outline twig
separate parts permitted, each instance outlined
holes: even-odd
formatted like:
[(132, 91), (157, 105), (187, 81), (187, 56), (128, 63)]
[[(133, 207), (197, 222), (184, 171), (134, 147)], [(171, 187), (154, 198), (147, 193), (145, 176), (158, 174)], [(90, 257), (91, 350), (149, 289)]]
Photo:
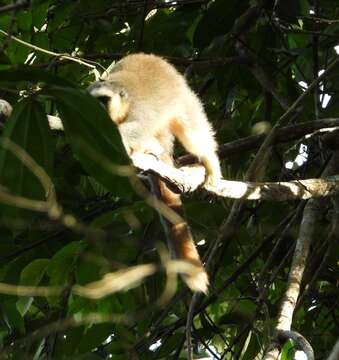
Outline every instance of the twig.
[(56, 296), (60, 294), (62, 292), (63, 288), (58, 286), (31, 286), (17, 285), (2, 283), (0, 283), (0, 294), (12, 295), (21, 296), (37, 296), (41, 297)]
[(260, 65), (258, 60), (255, 56), (251, 54), (247, 47), (246, 43), (240, 38), (237, 39), (237, 44), (236, 48), (237, 48), (240, 55), (244, 57), (248, 57), (251, 62), (249, 68), (253, 75), (257, 80), (263, 89), (272, 95), (284, 110), (288, 110), (290, 105), (289, 100), (285, 98), (277, 91), (275, 86), (271, 78), (267, 73), (264, 68)]
[(0, 7), (0, 14), (5, 12), (14, 11), (25, 8), (29, 7), (31, 2), (30, 0), (17, 0), (17, 2), (16, 3), (7, 5)]
[(187, 360), (193, 360), (193, 353), (192, 338), (191, 333), (194, 315), (195, 315), (195, 308), (197, 304), (202, 297), (200, 293), (194, 293), (192, 297), (189, 307), (187, 315), (186, 324), (186, 331), (187, 351)]
[[(208, 59), (200, 58), (189, 58), (169, 56), (162, 56), (166, 59), (173, 64), (179, 66), (189, 66), (198, 71), (208, 70), (234, 64), (241, 65), (250, 65), (251, 61), (248, 57), (240, 56), (235, 56), (229, 57)], [(118, 60), (126, 54), (120, 53), (92, 53), (90, 54), (85, 54), (82, 59), (86, 61), (90, 61), (92, 59), (99, 59)], [(53, 65), (63, 65), (67, 64), (70, 60), (64, 59), (54, 61)], [(32, 65), (33, 67), (38, 68), (42, 68), (46, 67), (50, 65), (50, 63), (37, 63)]]
[[(297, 140), (301, 141), (306, 140), (315, 135), (325, 132), (333, 132), (338, 130), (339, 124), (339, 119), (335, 118), (328, 118), (330, 119), (325, 119), (310, 121), (278, 128), (276, 134), (273, 140), (273, 145), (281, 144)], [(242, 138), (220, 145), (218, 153), (220, 159), (225, 159), (234, 156), (239, 156), (239, 153), (252, 150), (259, 148), (266, 138), (265, 133), (260, 135), (254, 135)], [(181, 165), (187, 165), (196, 162), (197, 160), (193, 155), (185, 155), (176, 160)]]
[(1, 34), (19, 43), (36, 51), (44, 53), (53, 56), (57, 57), (61, 59), (66, 59), (77, 63), (83, 65), (92, 69), (96, 69), (97, 66), (101, 67), (104, 71), (106, 69), (100, 64), (96, 62), (92, 61), (85, 61), (82, 59), (78, 57), (72, 56), (68, 54), (64, 53), (58, 53), (51, 51), (47, 50), (32, 44), (22, 40), (14, 36), (9, 34), (3, 30), (0, 29), (0, 34)]
[(132, 323), (132, 319), (128, 315), (124, 314), (108, 314), (96, 313), (92, 312), (94, 313), (83, 314), (80, 316), (74, 316), (64, 319), (52, 322), (30, 333), (26, 336), (14, 342), (5, 348), (1, 349), (0, 355), (0, 359), (9, 359), (8, 355), (13, 352), (14, 348), (19, 348), (21, 344), (25, 343), (29, 343), (57, 332), (65, 331), (71, 328), (87, 324), (97, 324), (110, 322), (114, 323), (130, 325)]
[(339, 63), (339, 56), (334, 59), (328, 67), (320, 76), (313, 80), (309, 86), (296, 100), (282, 116), (278, 120), (267, 136), (265, 140), (262, 144), (257, 153), (255, 158), (252, 163), (250, 167), (249, 172), (252, 176), (255, 174), (256, 170), (261, 162), (265, 157), (267, 152), (273, 141), (276, 135), (277, 130), (281, 123), (287, 119), (299, 106), (303, 101), (313, 90), (316, 86), (328, 76)]

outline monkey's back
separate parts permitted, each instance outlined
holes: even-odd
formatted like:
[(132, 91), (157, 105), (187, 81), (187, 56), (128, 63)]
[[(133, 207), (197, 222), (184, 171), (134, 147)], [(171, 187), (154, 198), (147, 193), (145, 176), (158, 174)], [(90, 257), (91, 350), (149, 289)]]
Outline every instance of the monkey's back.
[[(112, 70), (107, 79), (116, 82), (125, 87), (130, 95), (131, 107), (131, 118), (137, 117), (139, 121), (148, 122), (152, 122), (156, 121), (159, 125), (163, 122), (169, 121), (170, 117), (186, 117), (185, 115), (189, 113), (192, 107), (202, 113), (205, 113), (199, 100), (187, 84), (183, 76), (170, 64), (166, 60), (154, 55), (141, 53), (129, 55), (120, 60)], [(143, 119), (143, 114), (147, 114), (147, 118)]]

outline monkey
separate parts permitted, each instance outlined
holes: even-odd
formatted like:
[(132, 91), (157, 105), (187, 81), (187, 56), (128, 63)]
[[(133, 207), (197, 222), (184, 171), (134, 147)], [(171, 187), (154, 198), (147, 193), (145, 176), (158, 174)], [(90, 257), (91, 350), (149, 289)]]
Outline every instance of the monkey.
[[(188, 152), (196, 156), (206, 169), (205, 183), (215, 186), (222, 177), (214, 131), (208, 120), (202, 104), (198, 97), (189, 86), (185, 78), (167, 60), (152, 54), (137, 53), (125, 56), (114, 65), (104, 80), (95, 82), (88, 88), (89, 93), (100, 101), (105, 107), (110, 117), (118, 128), (125, 148), (130, 156), (138, 152), (150, 154), (168, 164), (174, 166), (173, 153), (174, 141), (176, 137)], [(185, 220), (178, 224), (167, 224), (169, 231), (170, 249), (176, 258), (190, 261), (196, 268), (196, 274), (182, 277), (191, 290), (206, 293), (209, 285), (208, 277), (196, 248), (190, 228)], [(158, 187), (161, 199), (172, 209), (179, 213), (182, 208), (181, 196), (171, 191), (163, 181), (158, 180)]]

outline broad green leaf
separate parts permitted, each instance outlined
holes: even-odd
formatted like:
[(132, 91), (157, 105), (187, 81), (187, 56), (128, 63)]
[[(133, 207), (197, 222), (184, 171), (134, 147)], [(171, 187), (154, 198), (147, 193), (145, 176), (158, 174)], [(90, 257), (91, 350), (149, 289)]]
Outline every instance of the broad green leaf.
[(47, 0), (37, 4), (33, 4), (35, 5), (32, 9), (32, 17), (33, 25), (37, 28), (39, 29), (45, 24), (48, 13), (48, 9), (50, 5), (51, 1)]
[(294, 358), (294, 349), (293, 342), (289, 340), (284, 345), (281, 352), (281, 360), (293, 360)]
[(177, 349), (179, 344), (182, 342), (185, 337), (185, 333), (176, 333), (169, 337), (159, 348), (156, 352), (155, 359), (164, 359), (169, 358), (170, 354)]
[(25, 326), (24, 321), (22, 317), (17, 309), (14, 301), (13, 300), (9, 300), (7, 301), (3, 301), (0, 306), (3, 315), (3, 319), (5, 322), (9, 327), (9, 328), (18, 330), (21, 333), (25, 333)]
[(25, 32), (27, 32), (31, 29), (32, 23), (32, 15), (31, 11), (21, 11), (16, 15), (17, 19), (18, 27)]
[[(9, 139), (30, 155), (40, 167), (44, 169), (49, 176), (52, 172), (53, 160), (53, 141), (51, 131), (48, 125), (47, 119), (42, 107), (34, 98), (28, 98), (19, 103), (14, 109), (12, 114), (6, 123), (2, 139)], [(36, 200), (45, 200), (46, 195), (39, 179), (32, 173), (32, 169), (27, 168), (17, 156), (6, 148), (0, 147), (0, 185), (10, 193), (14, 195)], [(12, 217), (15, 221), (26, 220), (30, 219), (34, 213), (28, 210), (24, 210), (13, 206), (0, 205), (0, 216), (2, 219)]]
[[(35, 259), (22, 270), (20, 278), (20, 285), (27, 285), (31, 286), (38, 285), (44, 275), (50, 260), (48, 259)], [(17, 308), (23, 317), (28, 310), (33, 301), (33, 297), (21, 297), (17, 302)]]
[(21, 273), (20, 280), (20, 285), (38, 285), (40, 282), (45, 272), (50, 261), (51, 260), (47, 259), (41, 258), (42, 259), (38, 259), (34, 260), (23, 269)]
[(77, 284), (84, 285), (91, 282), (96, 281), (100, 279), (100, 272), (101, 268), (97, 263), (93, 262), (82, 262), (77, 266), (76, 271), (76, 280)]
[(242, 350), (243, 357), (242, 355), (242, 360), (254, 360), (260, 351), (260, 342), (259, 342), (257, 337), (253, 335), (253, 331), (249, 331), (248, 336), (244, 345), (243, 352)]
[(75, 241), (70, 243), (65, 246), (54, 255), (50, 261), (47, 268), (47, 273), (51, 280), (51, 284), (64, 285), (69, 279), (69, 274), (73, 271), (73, 267), (77, 259), (79, 254), (85, 249), (86, 245), (83, 241)]
[(57, 104), (58, 109), (63, 122), (64, 128), (72, 147), (80, 162), (86, 171), (115, 195), (122, 196), (130, 195), (132, 191), (127, 177), (122, 177), (117, 174), (119, 165), (127, 165), (129, 161), (122, 144), (119, 132), (106, 112), (93, 97), (86, 92), (71, 88), (59, 87), (48, 87), (43, 93), (53, 96)]
[(72, 358), (78, 358), (71, 356), (78, 353), (78, 345), (81, 340), (83, 335), (85, 331), (85, 326), (78, 326), (73, 328), (67, 329), (67, 330), (64, 334), (65, 337), (62, 339), (60, 339), (60, 342), (56, 348), (55, 354), (55, 358), (61, 358), (66, 356)]

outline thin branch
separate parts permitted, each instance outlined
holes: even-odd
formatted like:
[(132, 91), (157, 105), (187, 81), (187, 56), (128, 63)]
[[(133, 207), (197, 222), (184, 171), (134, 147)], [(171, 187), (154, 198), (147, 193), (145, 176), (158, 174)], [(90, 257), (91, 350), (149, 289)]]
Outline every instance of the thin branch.
[[(218, 68), (233, 64), (238, 65), (250, 65), (253, 61), (247, 57), (241, 56), (236, 56), (217, 58), (208, 59), (202, 58), (189, 58), (170, 56), (162, 56), (166, 59), (171, 63), (177, 66), (191, 66), (194, 70), (198, 71), (209, 70), (214, 68)], [(125, 54), (121, 53), (92, 53), (90, 54), (86, 54), (81, 58), (86, 61), (91, 61), (92, 59), (113, 60), (118, 60), (122, 58)], [(59, 59), (54, 62), (53, 65), (64, 65), (68, 64), (70, 60), (66, 59)], [(50, 62), (44, 63), (38, 63), (32, 64), (33, 67), (38, 68), (42, 68), (50, 66)]]
[(192, 337), (191, 335), (193, 320), (195, 313), (195, 308), (199, 301), (203, 297), (198, 293), (194, 293), (192, 297), (189, 307), (187, 315), (186, 324), (186, 331), (187, 351), (187, 360), (193, 360), (193, 354)]
[(15, 341), (11, 344), (5, 348), (1, 349), (1, 359), (11, 358), (11, 356), (6, 356), (12, 353), (14, 349), (19, 348), (21, 344), (28, 343), (32, 342), (41, 338), (46, 337), (57, 332), (67, 331), (68, 329), (88, 324), (90, 325), (104, 323), (115, 323), (122, 324), (131, 325), (132, 321), (129, 315), (123, 314), (110, 314), (96, 313), (92, 313), (84, 314), (74, 316), (64, 319), (55, 321), (43, 326), (20, 339)]
[(104, 69), (99, 63), (91, 61), (90, 60), (90, 64), (89, 61), (85, 61), (82, 59), (78, 57), (72, 56), (68, 54), (64, 53), (58, 53), (51, 51), (47, 50), (32, 44), (22, 40), (14, 36), (9, 34), (3, 30), (0, 29), (0, 34), (17, 42), (36, 51), (44, 53), (62, 59), (64, 59), (75, 62), (95, 70), (97, 66), (101, 67), (104, 71)]
[[(184, 260), (167, 260), (160, 265), (150, 263), (132, 266), (113, 272), (105, 274), (103, 278), (100, 280), (92, 282), (86, 285), (79, 285), (77, 284), (72, 287), (72, 292), (77, 295), (92, 299), (99, 299), (117, 292), (124, 291), (137, 286), (146, 278), (164, 269), (170, 280), (172, 275), (182, 274), (191, 275), (196, 273), (196, 265)], [(0, 283), (0, 294), (23, 296), (34, 296), (38, 297), (57, 296), (65, 289), (60, 286), (31, 286)]]
[[(272, 142), (273, 145), (281, 144), (297, 140), (300, 142), (307, 140), (312, 136), (326, 132), (330, 133), (338, 130), (339, 124), (339, 118), (328, 118), (330, 119), (325, 119), (310, 121), (278, 128), (276, 134)], [(257, 150), (264, 141), (266, 137), (266, 134), (262, 134), (258, 135), (254, 135), (242, 138), (223, 144), (219, 146), (218, 154), (220, 159), (225, 159), (234, 156), (239, 156), (239, 153), (252, 150)], [(197, 159), (192, 155), (184, 155), (175, 161), (182, 166), (197, 162)]]
[(20, 9), (24, 9), (29, 7), (31, 2), (30, 0), (17, 0), (17, 2), (13, 4), (3, 5), (5, 6), (0, 7), (0, 14), (11, 11), (15, 11)]
[(260, 65), (258, 60), (255, 56), (251, 54), (245, 42), (240, 38), (238, 38), (236, 43), (239, 54), (244, 57), (248, 57), (251, 61), (249, 68), (253, 75), (259, 83), (264, 90), (271, 94), (284, 110), (288, 110), (290, 106), (289, 100), (285, 98), (276, 90), (276, 86), (272, 80), (272, 77), (267, 74), (266, 70)]
[(0, 283), (0, 294), (12, 295), (21, 296), (32, 296), (41, 297), (56, 296), (60, 294), (62, 292), (63, 288), (58, 286), (32, 286), (16, 285), (4, 283)]
[(280, 125), (284, 121), (292, 114), (293, 114), (308, 95), (313, 92), (314, 88), (328, 76), (335, 68), (339, 63), (339, 55), (331, 63), (328, 67), (321, 75), (314, 79), (307, 89), (301, 94), (289, 108), (278, 120), (265, 139), (258, 151), (255, 158), (252, 163), (249, 170), (249, 174), (255, 174), (256, 170), (261, 162), (265, 158), (270, 146), (271, 146), (277, 130)]
[(339, 341), (338, 339), (330, 355), (327, 359), (328, 360), (338, 360), (339, 356)]
[(7, 190), (0, 186), (0, 203), (2, 203), (8, 205), (17, 207), (23, 209), (35, 211), (40, 212), (47, 212), (48, 208), (47, 202), (46, 201), (42, 201), (31, 199), (26, 198), (21, 196), (18, 196), (8, 193)]

